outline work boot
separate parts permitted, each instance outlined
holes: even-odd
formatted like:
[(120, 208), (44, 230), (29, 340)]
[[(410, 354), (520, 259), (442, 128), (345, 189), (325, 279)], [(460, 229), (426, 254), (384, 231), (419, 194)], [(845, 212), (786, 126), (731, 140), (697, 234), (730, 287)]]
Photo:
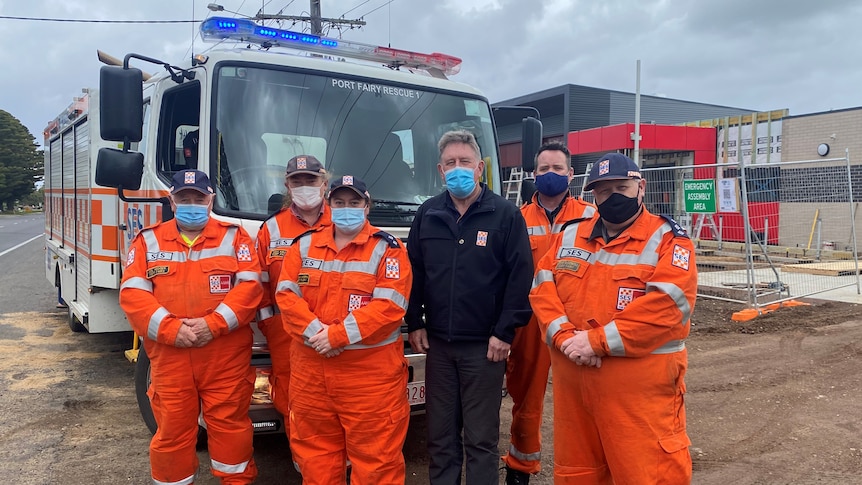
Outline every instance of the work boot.
[(529, 474), (521, 471), (506, 467), (506, 478), (505, 485), (529, 485), (530, 476)]

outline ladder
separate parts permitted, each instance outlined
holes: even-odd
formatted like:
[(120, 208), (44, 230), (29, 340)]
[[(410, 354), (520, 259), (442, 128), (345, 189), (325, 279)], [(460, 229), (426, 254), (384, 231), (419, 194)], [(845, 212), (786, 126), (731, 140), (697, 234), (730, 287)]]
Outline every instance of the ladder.
[(524, 173), (521, 167), (513, 167), (511, 170), (508, 180), (504, 181), (504, 188), (505, 186), (504, 197), (508, 200), (513, 201), (516, 205), (520, 207), (522, 203), (521, 192), (522, 181), (526, 175), (531, 175), (528, 173)]

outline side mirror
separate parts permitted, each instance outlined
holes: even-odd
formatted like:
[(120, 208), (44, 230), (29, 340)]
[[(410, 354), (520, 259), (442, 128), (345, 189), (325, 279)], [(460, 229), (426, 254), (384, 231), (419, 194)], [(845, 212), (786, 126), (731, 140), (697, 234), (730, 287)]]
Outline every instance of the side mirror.
[(102, 66), (100, 72), (100, 137), (106, 141), (129, 142), (140, 142), (142, 138), (143, 118), (143, 79), (141, 70), (134, 68), (125, 69), (117, 66)]
[(522, 168), (525, 173), (533, 172), (535, 168), (535, 157), (542, 143), (542, 124), (540, 120), (532, 117), (527, 117), (522, 120)]
[(139, 190), (143, 176), (144, 160), (143, 154), (136, 152), (125, 152), (121, 150), (109, 148), (100, 148), (98, 152), (95, 179), (96, 184), (107, 187), (117, 188), (121, 187), (127, 190)]

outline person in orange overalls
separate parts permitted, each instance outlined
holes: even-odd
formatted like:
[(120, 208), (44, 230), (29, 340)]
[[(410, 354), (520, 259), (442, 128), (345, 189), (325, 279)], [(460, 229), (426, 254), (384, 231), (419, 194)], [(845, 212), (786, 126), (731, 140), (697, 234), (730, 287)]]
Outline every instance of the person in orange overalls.
[(206, 424), (212, 473), (225, 485), (251, 484), (258, 474), (252, 455), (252, 424), (248, 415), (255, 378), (250, 362), (253, 336), (249, 326), (262, 296), (258, 261), (251, 238), (240, 226), (213, 219), (210, 215), (214, 196), (206, 174), (197, 170), (184, 170), (174, 174), (170, 200), (176, 218), (144, 229), (136, 236), (129, 249), (119, 296), (120, 303), (134, 331), (143, 337), (143, 345), (151, 361), (150, 400), (158, 428), (150, 444), (150, 462), (153, 482), (161, 484), (186, 485), (194, 482), (199, 467), (195, 446), (201, 410)]
[(352, 465), (351, 482), (356, 485), (404, 484), (405, 464), (402, 452), (409, 421), (409, 406), (406, 394), (408, 368), (400, 330), (412, 282), (412, 273), (405, 247), (397, 238), (376, 228), (366, 221), (371, 201), (364, 182), (346, 174), (332, 182), (329, 195), (333, 226), (312, 231), (297, 238), (283, 260), (276, 296), (285, 328), (291, 336), (290, 444), (294, 460), (305, 485), (328, 485), (346, 483), (345, 461)]
[[(286, 418), (289, 414), (288, 404), (290, 373), (290, 338), (283, 325), (275, 303), (275, 285), (280, 275), (283, 259), (294, 238), (310, 230), (326, 227), (331, 224), (330, 209), (324, 202), (324, 193), (326, 189), (327, 174), (323, 165), (316, 157), (309, 155), (300, 155), (290, 159), (286, 167), (285, 184), (287, 192), (282, 209), (271, 216), (262, 224), (257, 234), (256, 247), (261, 266), (264, 295), (258, 315), (258, 326), (267, 339), (272, 365), (270, 377), (271, 393), (274, 406)], [(285, 433), (289, 438), (289, 420), (285, 419)]]
[(555, 484), (686, 484), (691, 482), (692, 461), (689, 453), (684, 402), (687, 355), (684, 340), (688, 334), (697, 291), (697, 276), (694, 246), (682, 228), (669, 217), (653, 215), (642, 206), (646, 184), (637, 165), (623, 154), (611, 153), (599, 159), (590, 172), (585, 190), (593, 190), (599, 216), (586, 220), (573, 220), (555, 237), (548, 252), (540, 259), (529, 299), (551, 353), (554, 401)]
[[(544, 398), (547, 387), (550, 365), (550, 353), (544, 341), (534, 316), (525, 327), (516, 328), (506, 369), (506, 382), (508, 391), (513, 401), (511, 429), (511, 441), (508, 452), (502, 459), (506, 466), (506, 485), (527, 485), (531, 474), (541, 472), (541, 432)], [(573, 175), (568, 148), (559, 143), (551, 142), (540, 147), (536, 156), (535, 179), (537, 191), (530, 202), (521, 207), (521, 212), (527, 224), (534, 266), (547, 251), (553, 236), (559, 232), (564, 223), (574, 219), (594, 216), (596, 207), (578, 198), (570, 196), (569, 188)]]

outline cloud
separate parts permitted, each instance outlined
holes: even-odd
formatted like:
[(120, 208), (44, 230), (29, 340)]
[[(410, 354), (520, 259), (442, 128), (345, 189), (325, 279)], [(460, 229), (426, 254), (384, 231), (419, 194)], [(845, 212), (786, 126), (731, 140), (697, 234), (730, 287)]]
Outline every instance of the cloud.
[[(704, 2), (699, 0), (546, 0), (530, 2), (519, 0), (396, 0), (384, 7), (386, 0), (323, 0), (323, 16), (337, 18), (357, 5), (344, 18), (364, 17), (366, 28), (341, 31), (347, 40), (424, 52), (440, 52), (463, 58), (462, 70), (454, 79), (482, 90), (493, 103), (569, 83), (634, 92), (636, 60), (642, 60), (641, 87), (643, 94), (663, 93), (666, 97), (759, 110), (788, 108), (795, 114), (859, 106), (862, 71), (857, 66), (856, 22), (862, 15), (862, 4), (852, 0), (821, 2), (791, 2), (776, 0)], [(201, 42), (191, 24), (99, 24), (32, 22), (0, 19), (0, 61), (7, 71), (0, 78), (0, 107), (20, 119), (41, 143), (41, 130), (86, 87), (96, 87), (100, 66), (95, 51), (100, 48), (120, 59), (130, 51), (176, 63), (190, 55), (193, 35), (195, 53), (212, 46)], [(31, 0), (27, 2), (0, 1), (0, 15), (125, 20), (175, 20), (202, 19), (210, 15), (205, 0), (126, 2), (110, 0)], [(264, 12), (297, 15), (309, 9), (306, 1), (277, 0), (264, 3)], [(260, 1), (220, 0), (226, 10), (253, 16), (261, 7)], [(153, 73), (159, 68), (135, 64)]]

